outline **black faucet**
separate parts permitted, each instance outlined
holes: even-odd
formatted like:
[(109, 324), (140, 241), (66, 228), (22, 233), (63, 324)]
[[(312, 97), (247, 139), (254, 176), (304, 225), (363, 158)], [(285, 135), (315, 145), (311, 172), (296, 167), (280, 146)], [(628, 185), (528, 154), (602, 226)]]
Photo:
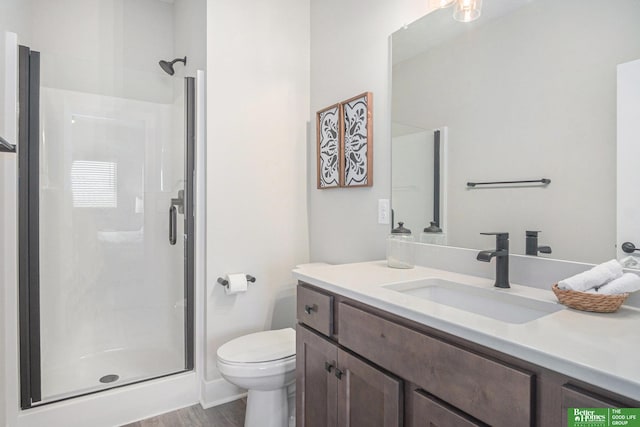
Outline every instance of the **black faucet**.
[(494, 256), (496, 259), (496, 278), (494, 286), (500, 288), (510, 288), (509, 281), (509, 233), (503, 232), (494, 232), (490, 233), (479, 233), (483, 235), (496, 235), (496, 249), (492, 250), (480, 251), (477, 256), (477, 260), (489, 263)]
[(551, 246), (538, 246), (538, 234), (541, 231), (526, 231), (526, 255), (538, 256), (538, 252), (545, 254), (552, 254)]

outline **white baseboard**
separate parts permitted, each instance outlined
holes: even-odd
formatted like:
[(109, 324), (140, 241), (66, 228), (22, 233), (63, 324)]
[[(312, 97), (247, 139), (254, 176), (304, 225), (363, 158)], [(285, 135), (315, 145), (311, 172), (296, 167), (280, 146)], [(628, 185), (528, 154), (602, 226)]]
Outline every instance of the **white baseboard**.
[(223, 404), (242, 398), (247, 395), (247, 391), (236, 386), (221, 378), (214, 380), (201, 382), (200, 404), (205, 409)]

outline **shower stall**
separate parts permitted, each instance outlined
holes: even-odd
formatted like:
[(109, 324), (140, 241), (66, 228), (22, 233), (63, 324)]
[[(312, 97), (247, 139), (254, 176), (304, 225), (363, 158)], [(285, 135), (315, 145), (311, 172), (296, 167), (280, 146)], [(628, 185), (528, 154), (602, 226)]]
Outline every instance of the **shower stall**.
[(171, 64), (171, 74), (164, 65), (175, 57), (183, 58), (191, 45), (185, 33), (192, 30), (193, 6), (187, 0), (55, 0), (21, 0), (14, 9), (18, 32), (18, 141), (7, 141), (16, 145), (19, 180), (18, 205), (20, 406), (24, 409), (194, 369), (194, 268), (195, 70), (205, 62), (196, 53)]

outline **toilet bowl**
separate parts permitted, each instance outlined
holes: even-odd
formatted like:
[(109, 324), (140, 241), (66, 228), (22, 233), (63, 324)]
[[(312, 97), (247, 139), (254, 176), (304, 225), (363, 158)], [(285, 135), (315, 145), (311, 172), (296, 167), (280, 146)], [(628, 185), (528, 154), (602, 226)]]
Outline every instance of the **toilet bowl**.
[(295, 381), (295, 330), (291, 328), (259, 332), (240, 337), (230, 341), (220, 347), (217, 352), (217, 366), (223, 378), (235, 385), (248, 390), (245, 427), (288, 427), (290, 418), (288, 396)]

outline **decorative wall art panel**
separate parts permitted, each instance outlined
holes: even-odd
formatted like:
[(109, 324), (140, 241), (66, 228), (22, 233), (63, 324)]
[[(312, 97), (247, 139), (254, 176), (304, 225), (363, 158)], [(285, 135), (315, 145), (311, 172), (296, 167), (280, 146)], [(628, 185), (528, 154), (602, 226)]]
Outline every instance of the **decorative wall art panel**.
[(372, 116), (373, 100), (369, 91), (341, 103), (341, 125), (340, 130), (342, 143), (343, 169), (341, 182), (342, 186), (349, 187), (373, 186), (373, 120)]
[(316, 123), (317, 135), (317, 172), (318, 170), (317, 185), (318, 189), (332, 188), (341, 186), (342, 165), (341, 156), (340, 129), (340, 105), (336, 104), (332, 106), (317, 112), (317, 119)]

